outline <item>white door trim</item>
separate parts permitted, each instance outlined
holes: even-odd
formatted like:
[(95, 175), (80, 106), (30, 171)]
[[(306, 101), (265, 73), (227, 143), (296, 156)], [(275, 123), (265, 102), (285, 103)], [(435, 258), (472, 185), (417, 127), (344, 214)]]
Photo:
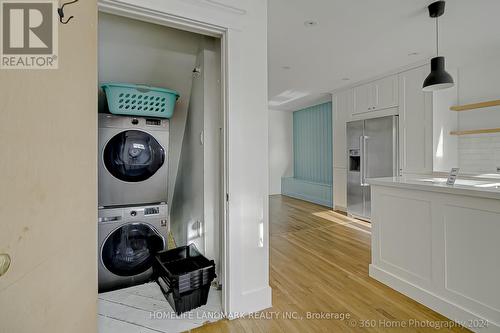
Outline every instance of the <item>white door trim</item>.
[(169, 13), (133, 4), (128, 3), (118, 0), (98, 0), (98, 10), (102, 12), (108, 13), (157, 24), (214, 37), (222, 38), (228, 29), (227, 28), (211, 24), (183, 17)]
[(222, 248), (220, 261), (221, 265), (221, 275), (220, 280), (222, 284), (222, 305), (223, 311), (226, 311), (229, 301), (229, 285), (230, 281), (227, 279), (229, 271), (228, 264), (228, 235), (229, 217), (228, 202), (227, 198), (229, 181), (228, 176), (228, 115), (229, 111), (228, 90), (227, 84), (228, 80), (228, 53), (229, 47), (227, 35), (228, 33), (228, 28), (215, 25), (144, 7), (123, 2), (119, 0), (98, 0), (98, 11), (147, 22), (214, 37), (221, 39), (221, 72), (222, 101), (221, 105), (223, 109), (222, 116), (223, 127), (222, 132), (223, 139), (222, 174), (222, 185), (220, 201), (222, 202), (221, 222), (222, 242)]

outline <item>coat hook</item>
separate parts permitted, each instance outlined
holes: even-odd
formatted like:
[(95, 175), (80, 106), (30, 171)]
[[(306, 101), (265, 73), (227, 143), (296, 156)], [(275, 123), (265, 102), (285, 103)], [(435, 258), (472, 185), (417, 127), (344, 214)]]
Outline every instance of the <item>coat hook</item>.
[(64, 7), (67, 5), (75, 3), (79, 1), (80, 0), (74, 0), (63, 4), (60, 8), (57, 9), (59, 17), (59, 19), (60, 23), (65, 24), (66, 24), (75, 16), (71, 16), (65, 21), (63, 21), (64, 15)]

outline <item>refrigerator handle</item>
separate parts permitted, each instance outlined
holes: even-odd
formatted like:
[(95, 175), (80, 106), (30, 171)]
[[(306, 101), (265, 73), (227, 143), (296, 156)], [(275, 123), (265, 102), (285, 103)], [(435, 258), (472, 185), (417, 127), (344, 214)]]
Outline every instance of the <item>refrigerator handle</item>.
[(360, 186), (364, 186), (364, 136), (360, 136), (359, 139), (359, 143), (360, 151), (359, 149), (360, 157)]
[(362, 154), (363, 162), (363, 181), (362, 186), (368, 186), (368, 184), (366, 182), (367, 169), (368, 161), (367, 146), (367, 139), (370, 137), (366, 136), (363, 136), (363, 156)]

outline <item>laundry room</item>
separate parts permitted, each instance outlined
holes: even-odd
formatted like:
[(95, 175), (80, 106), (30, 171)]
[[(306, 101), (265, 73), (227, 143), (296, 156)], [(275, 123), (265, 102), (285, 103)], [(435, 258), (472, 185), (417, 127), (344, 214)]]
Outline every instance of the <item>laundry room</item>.
[[(222, 66), (220, 38), (196, 33), (122, 16), (100, 12), (98, 19), (98, 78), (99, 82), (98, 125), (98, 243), (99, 327), (101, 331), (112, 332), (140, 326), (162, 332), (184, 331), (220, 318), (222, 311), (223, 252), (224, 170), (224, 127)], [(188, 278), (187, 287), (181, 283)]]

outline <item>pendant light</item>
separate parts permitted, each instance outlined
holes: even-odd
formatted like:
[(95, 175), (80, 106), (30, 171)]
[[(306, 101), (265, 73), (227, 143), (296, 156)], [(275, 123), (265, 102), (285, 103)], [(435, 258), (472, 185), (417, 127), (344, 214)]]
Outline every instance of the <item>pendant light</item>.
[(425, 80), (423, 84), (423, 91), (429, 92), (454, 87), (454, 82), (452, 76), (446, 72), (445, 67), (445, 59), (443, 56), (439, 56), (439, 31), (438, 18), (444, 14), (445, 6), (445, 1), (436, 1), (428, 6), (429, 13), (430, 17), (436, 19), (436, 57), (431, 59), (431, 71)]

